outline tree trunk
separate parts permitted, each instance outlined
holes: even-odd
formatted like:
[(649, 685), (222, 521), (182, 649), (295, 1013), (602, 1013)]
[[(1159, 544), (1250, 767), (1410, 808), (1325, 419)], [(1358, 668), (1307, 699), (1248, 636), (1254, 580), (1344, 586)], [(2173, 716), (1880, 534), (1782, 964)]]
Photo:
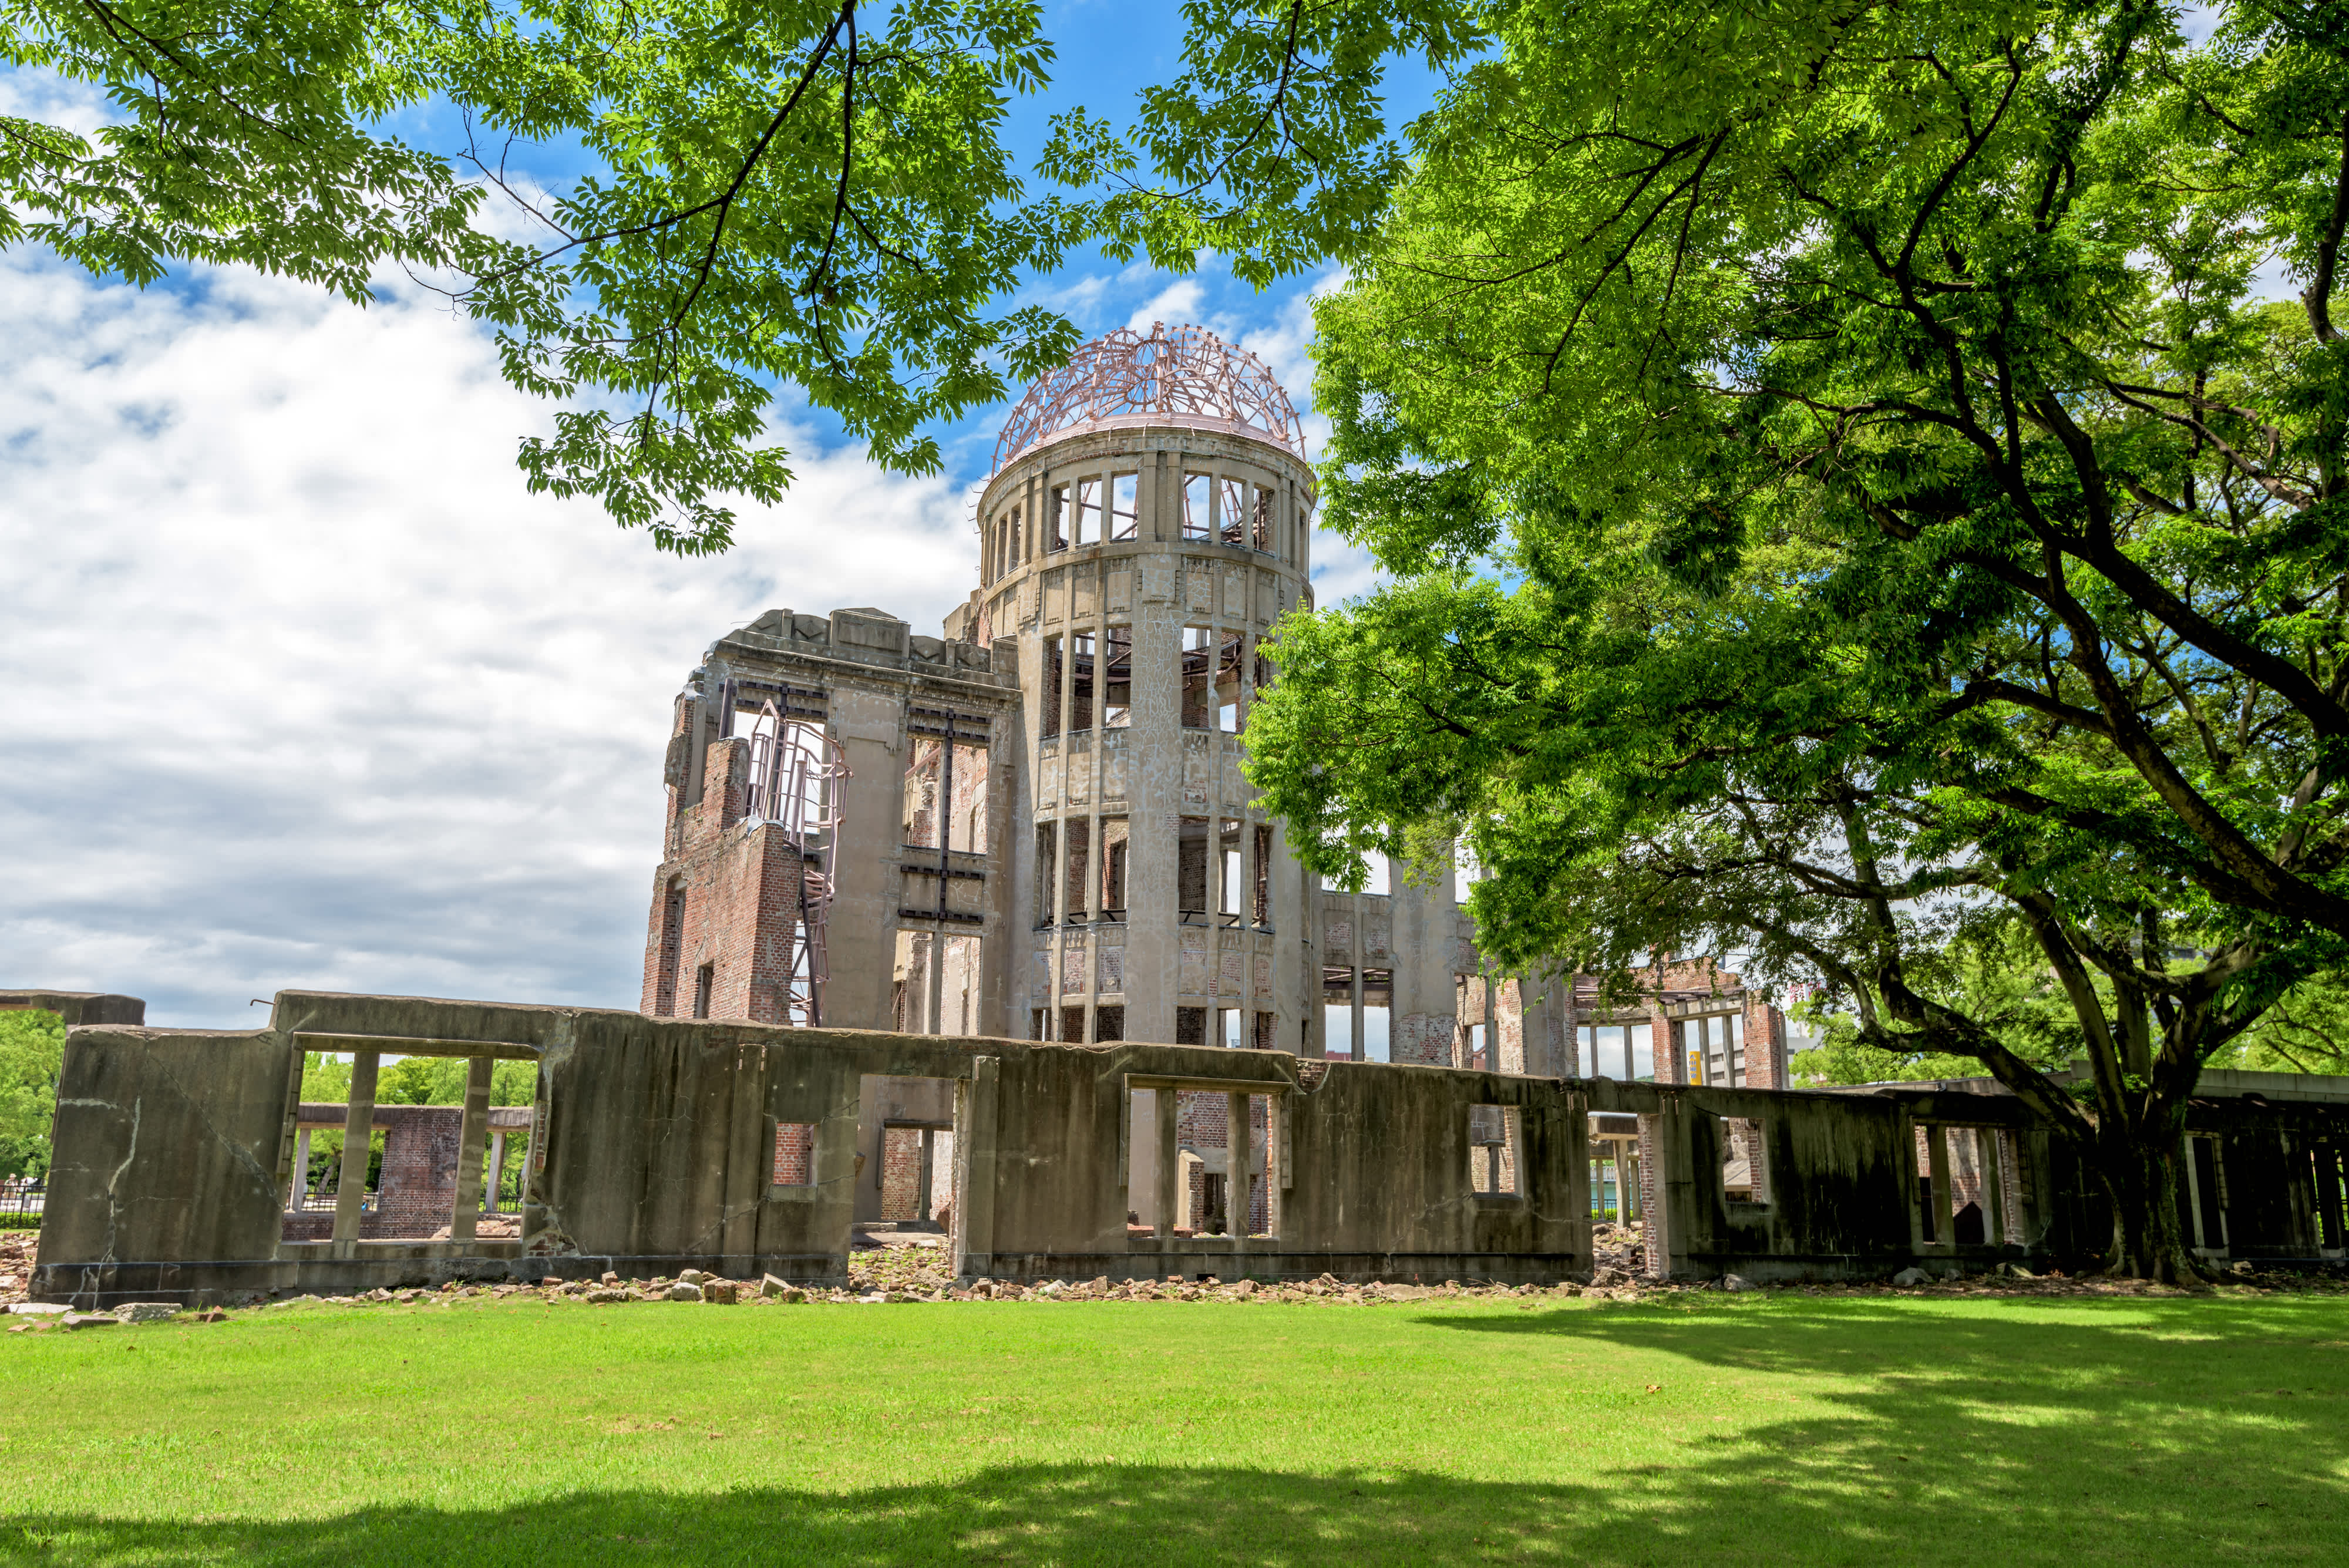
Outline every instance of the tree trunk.
[[(2173, 1129), (2147, 1138), (2132, 1128), (2117, 1137), (2108, 1133), (2099, 1140), (2094, 1166), (2106, 1186), (2113, 1206), (2113, 1232), (2106, 1263), (2109, 1272), (2192, 1288), (2202, 1287), (2208, 1281), (2191, 1251), (2191, 1232), (2177, 1204), (2182, 1163), (2181, 1136)], [(2173, 1118), (2156, 1116), (2156, 1124), (2167, 1129)]]

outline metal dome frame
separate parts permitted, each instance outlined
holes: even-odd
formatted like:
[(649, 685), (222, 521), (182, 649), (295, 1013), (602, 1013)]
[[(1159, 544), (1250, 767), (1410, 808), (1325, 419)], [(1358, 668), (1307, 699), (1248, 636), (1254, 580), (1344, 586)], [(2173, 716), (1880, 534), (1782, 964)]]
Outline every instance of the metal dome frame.
[(1001, 428), (993, 460), (996, 472), (1044, 440), (1105, 425), (1151, 422), (1165, 420), (1226, 429), (1279, 445), (1302, 461), (1306, 456), (1300, 421), (1288, 395), (1267, 365), (1254, 354), (1233, 347), (1203, 327), (1154, 324), (1147, 336), (1123, 327), (1082, 345), (1067, 364), (1034, 382)]

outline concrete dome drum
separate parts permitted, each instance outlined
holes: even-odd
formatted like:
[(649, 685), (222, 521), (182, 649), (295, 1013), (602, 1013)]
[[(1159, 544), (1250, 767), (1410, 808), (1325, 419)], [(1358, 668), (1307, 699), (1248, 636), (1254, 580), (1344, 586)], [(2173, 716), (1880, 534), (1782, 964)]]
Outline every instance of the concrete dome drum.
[(1305, 456), (1300, 424), (1291, 401), (1268, 367), (1254, 354), (1234, 348), (1204, 327), (1154, 324), (1147, 336), (1124, 327), (1080, 347), (1068, 363), (1035, 382), (1003, 425), (993, 458), (995, 471), (1049, 438), (1125, 424), (1174, 421), (1267, 439), (1301, 459)]

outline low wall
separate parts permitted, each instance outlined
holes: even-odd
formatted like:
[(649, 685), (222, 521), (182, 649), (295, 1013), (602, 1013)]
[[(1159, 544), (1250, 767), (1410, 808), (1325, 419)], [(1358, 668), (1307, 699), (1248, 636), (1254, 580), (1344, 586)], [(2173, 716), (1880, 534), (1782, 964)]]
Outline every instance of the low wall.
[[(1934, 1088), (1812, 1094), (1524, 1077), (1429, 1066), (1306, 1061), (1284, 1053), (1123, 1043), (1090, 1046), (650, 1018), (632, 1012), (285, 992), (265, 1030), (223, 1033), (81, 1026), (68, 1035), (36, 1296), (93, 1304), (154, 1296), (199, 1301), (249, 1291), (337, 1292), (464, 1278), (714, 1271), (814, 1280), (843, 1274), (858, 1204), (859, 1130), (876, 1079), (954, 1127), (949, 1251), (959, 1273), (999, 1278), (1220, 1276), (1557, 1281), (1590, 1269), (1590, 1116), (1637, 1117), (1652, 1272), (1679, 1277), (1878, 1278), (1916, 1262), (1944, 1272), (2006, 1259), (2038, 1265), (2091, 1250), (2101, 1215), (2059, 1150), (2010, 1095)], [(326, 1108), (298, 1104), (302, 1051), (529, 1057), (540, 1064), (519, 1240), (288, 1241), (281, 1239), (297, 1124), (316, 1125)], [(2338, 1253), (2340, 1190), (2326, 1196), (2312, 1163), (2349, 1145), (2349, 1104), (2240, 1096), (2198, 1104), (2198, 1119), (2236, 1176), (2223, 1197), (2239, 1243), (2271, 1259)], [(1262, 1096), (1272, 1112), (1254, 1173), (1277, 1194), (1268, 1235), (1175, 1235), (1176, 1094)], [(1979, 1241), (1921, 1232), (1943, 1179), (1920, 1164), (1920, 1127), (1987, 1128), (1982, 1147), (2014, 1167), (1983, 1182), (1992, 1234)], [(1733, 1198), (1728, 1168), (1741, 1169), (1756, 1202)], [(1506, 1123), (1506, 1147), (1478, 1142)]]

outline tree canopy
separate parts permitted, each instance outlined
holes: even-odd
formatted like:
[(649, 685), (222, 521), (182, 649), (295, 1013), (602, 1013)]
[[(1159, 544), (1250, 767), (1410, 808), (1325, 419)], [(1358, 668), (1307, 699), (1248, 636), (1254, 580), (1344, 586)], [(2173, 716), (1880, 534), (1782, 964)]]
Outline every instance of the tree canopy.
[[(9, 0), (0, 63), (102, 88), (111, 118), (89, 134), (57, 119), (0, 116), (0, 244), (35, 242), (96, 273), (150, 284), (178, 262), (239, 264), (319, 284), (357, 303), (402, 271), (495, 332), (506, 379), (559, 405), (553, 437), (523, 441), (520, 459), (532, 489), (594, 497), (618, 521), (688, 555), (726, 547), (738, 496), (771, 504), (790, 483), (788, 455), (767, 436), (771, 400), (796, 389), (890, 468), (921, 473), (940, 466), (935, 426), (988, 404), (1067, 358), (1077, 331), (1058, 311), (1015, 300), (1020, 285), (1088, 243), (1190, 271), (1202, 246), (1222, 248), (1258, 284), (1345, 250), (1371, 223), (1402, 164), (1378, 96), (1383, 62), (1404, 50), (1442, 65), (1476, 46), (1476, 9), (1450, 5), (1188, 6), (1185, 67), (1171, 82), (1143, 85), (1130, 125), (1071, 103), (1055, 116), (1030, 188), (1004, 138), (1014, 100), (1046, 91), (1054, 54), (1036, 0), (450, 0), (357, 8), (307, 0)], [(515, 141), (575, 149), (591, 171), (561, 190), (543, 190), (509, 169)], [(409, 130), (446, 121), (461, 129), (443, 140)]]
[[(1280, 686), (1249, 727), (1254, 776), (1320, 869), (1458, 831), (1490, 874), (1471, 897), (1482, 940), (1508, 961), (1563, 958), (1616, 974), (1658, 946), (1742, 950), (1749, 972), (1823, 983), (1871, 1048), (1979, 1060), (2075, 1140), (2115, 1195), (2123, 1262), (2167, 1276), (2186, 1270), (2166, 1172), (2200, 1065), (2292, 989), (2338, 965), (2349, 931), (2344, 467), (2349, 356), (2331, 313), (2349, 188), (2349, 7), (2228, 6), (2199, 43), (2158, 4), (1599, 5), (1516, 10), (1428, 124), (1380, 241), (1318, 313), (1330, 517), (1397, 579), (1362, 604), (1283, 628)], [(2021, 941), (2061, 999), (2089, 1074), (2076, 1096), (1978, 970)]]

